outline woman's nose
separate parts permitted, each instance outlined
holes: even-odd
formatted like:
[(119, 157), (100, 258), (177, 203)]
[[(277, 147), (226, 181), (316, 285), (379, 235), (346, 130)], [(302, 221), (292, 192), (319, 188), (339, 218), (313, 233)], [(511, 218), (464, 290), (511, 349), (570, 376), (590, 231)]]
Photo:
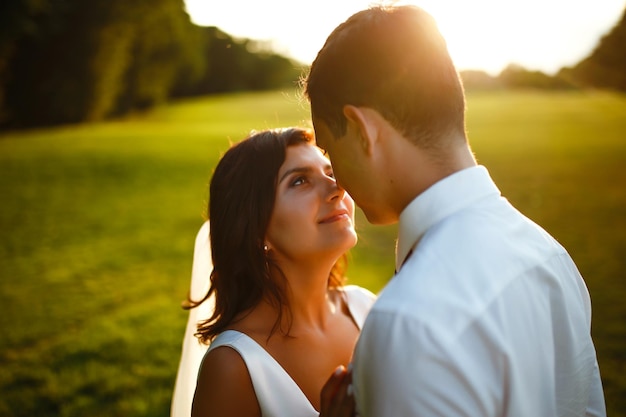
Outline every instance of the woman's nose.
[(329, 200), (339, 199), (343, 199), (344, 195), (345, 195), (345, 191), (337, 182), (333, 177), (332, 179), (329, 183)]

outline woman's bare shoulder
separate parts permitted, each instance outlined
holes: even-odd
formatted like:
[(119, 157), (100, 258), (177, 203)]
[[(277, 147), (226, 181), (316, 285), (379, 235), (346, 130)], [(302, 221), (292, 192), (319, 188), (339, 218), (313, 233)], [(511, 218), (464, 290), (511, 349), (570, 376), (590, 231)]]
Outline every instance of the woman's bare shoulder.
[(221, 346), (207, 352), (200, 367), (193, 403), (192, 417), (213, 416), (211, 417), (239, 415), (244, 416), (262, 416), (248, 370), (244, 360), (237, 351), (227, 346)]

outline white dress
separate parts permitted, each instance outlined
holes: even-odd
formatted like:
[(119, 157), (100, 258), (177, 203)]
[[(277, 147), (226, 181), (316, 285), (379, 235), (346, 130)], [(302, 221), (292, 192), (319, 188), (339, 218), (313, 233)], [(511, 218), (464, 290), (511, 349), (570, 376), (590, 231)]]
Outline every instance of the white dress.
[[(210, 350), (223, 346), (229, 346), (238, 352), (246, 363), (261, 410), (263, 417), (317, 417), (319, 414), (295, 382), (272, 356), (251, 338), (240, 332), (229, 330), (218, 335), (210, 345)], [(194, 335), (197, 322), (209, 317), (214, 305), (213, 300), (209, 299), (196, 308), (190, 310), (188, 321), (183, 341), (182, 352), (171, 407), (171, 417), (190, 417), (197, 376), (202, 359), (207, 351), (207, 346), (200, 343)], [(192, 273), (191, 292), (192, 299), (201, 299), (208, 290), (208, 277), (211, 271), (209, 237), (209, 223), (205, 222), (196, 238)], [(363, 288), (353, 285), (343, 287), (350, 314), (360, 330), (371, 307), (375, 300), (374, 294)]]
[[(245, 361), (263, 417), (318, 417), (318, 413), (296, 383), (274, 358), (260, 345), (250, 337), (238, 331), (228, 330), (218, 335), (211, 344), (209, 351), (222, 346), (227, 346), (236, 350)], [(374, 295), (361, 287), (351, 285), (344, 288), (350, 313), (360, 329), (362, 326), (366, 316), (374, 301)]]

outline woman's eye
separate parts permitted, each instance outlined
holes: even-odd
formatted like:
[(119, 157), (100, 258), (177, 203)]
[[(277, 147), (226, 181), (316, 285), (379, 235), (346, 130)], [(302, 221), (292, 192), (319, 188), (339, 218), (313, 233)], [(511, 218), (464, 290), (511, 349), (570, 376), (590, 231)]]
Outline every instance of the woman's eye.
[(327, 177), (328, 176), (332, 178), (335, 178), (335, 176), (333, 171), (331, 171), (327, 173)]
[(291, 183), (292, 186), (297, 186), (305, 183), (306, 179), (307, 178), (300, 176), (302, 177), (296, 177)]

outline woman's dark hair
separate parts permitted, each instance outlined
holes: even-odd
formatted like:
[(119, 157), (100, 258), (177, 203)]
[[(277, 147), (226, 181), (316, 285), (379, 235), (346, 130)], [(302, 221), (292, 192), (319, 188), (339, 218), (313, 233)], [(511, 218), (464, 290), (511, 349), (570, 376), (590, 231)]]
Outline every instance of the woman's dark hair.
[[(215, 296), (215, 309), (212, 316), (199, 324), (196, 336), (204, 343), (210, 342), (215, 336), (228, 328), (237, 316), (253, 307), (265, 296), (276, 307), (279, 313), (271, 333), (281, 328), (282, 318), (287, 306), (285, 291), (288, 285), (283, 273), (264, 247), (264, 240), (274, 205), (279, 170), (285, 160), (287, 147), (298, 145), (314, 146), (314, 137), (312, 129), (296, 128), (283, 128), (254, 132), (242, 141), (232, 146), (223, 156), (216, 166), (210, 183), (208, 215), (210, 222), (210, 240), (212, 251), (213, 270), (210, 277), (210, 288), (206, 296), (198, 302), (189, 299), (186, 307), (194, 307), (213, 295)], [(343, 285), (346, 262), (345, 254), (332, 268), (329, 278), (329, 289)]]

